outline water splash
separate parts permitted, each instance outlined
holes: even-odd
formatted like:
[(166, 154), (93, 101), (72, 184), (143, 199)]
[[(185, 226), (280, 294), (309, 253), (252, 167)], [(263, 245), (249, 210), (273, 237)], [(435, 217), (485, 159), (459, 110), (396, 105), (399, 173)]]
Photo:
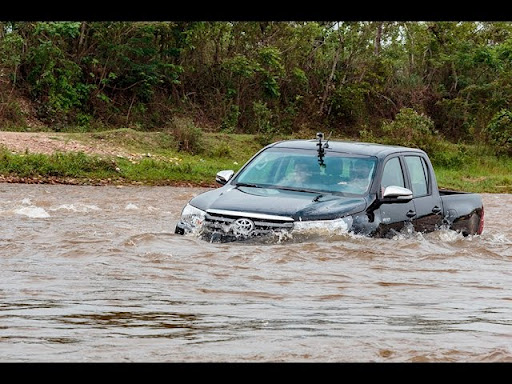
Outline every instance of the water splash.
[(49, 213), (44, 210), (43, 208), (34, 206), (28, 206), (26, 207), (22, 207), (14, 210), (15, 214), (26, 216), (30, 218), (48, 218), (50, 217)]

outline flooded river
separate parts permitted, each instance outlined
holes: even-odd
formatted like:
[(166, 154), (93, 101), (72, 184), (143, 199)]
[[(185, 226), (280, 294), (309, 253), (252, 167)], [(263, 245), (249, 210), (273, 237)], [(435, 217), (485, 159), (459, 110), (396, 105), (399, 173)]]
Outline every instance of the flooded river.
[(191, 236), (174, 235), (174, 228), (184, 203), (205, 188), (83, 186), (0, 184), (0, 362), (512, 362), (512, 195), (484, 194), (485, 224), (483, 235), (465, 238), (449, 230), (426, 235), (416, 234), (388, 239), (369, 239), (350, 235), (318, 236), (263, 243), (208, 243)]

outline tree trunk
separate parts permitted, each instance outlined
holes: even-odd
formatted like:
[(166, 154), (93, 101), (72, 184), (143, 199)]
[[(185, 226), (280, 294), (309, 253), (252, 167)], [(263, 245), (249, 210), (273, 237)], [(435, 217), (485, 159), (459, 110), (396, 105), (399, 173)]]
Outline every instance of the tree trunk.
[(87, 22), (82, 22), (80, 26), (80, 34), (78, 42), (77, 51), (77, 55), (78, 59), (80, 57), (82, 52), (83, 52), (86, 34), (87, 24)]
[(377, 25), (376, 35), (374, 45), (374, 52), (375, 56), (379, 56), (380, 55), (381, 43), (382, 35), (383, 23), (381, 22), (380, 21)]
[(343, 45), (343, 40), (340, 35), (340, 41), (338, 46), (336, 50), (332, 65), (330, 74), (326, 82), (322, 99), (321, 105), (319, 111), (320, 114), (322, 114), (325, 107), (325, 104), (329, 96), (329, 94), (332, 82), (339, 59), (340, 52)]

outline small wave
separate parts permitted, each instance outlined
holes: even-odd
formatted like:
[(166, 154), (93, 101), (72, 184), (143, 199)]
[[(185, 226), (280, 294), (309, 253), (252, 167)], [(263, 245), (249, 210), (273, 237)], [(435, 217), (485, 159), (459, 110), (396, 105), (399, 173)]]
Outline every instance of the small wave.
[(140, 209), (135, 204), (131, 203), (130, 203), (125, 206), (125, 210), (135, 210)]
[(34, 206), (29, 206), (27, 207), (23, 207), (15, 210), (13, 211), (17, 214), (22, 215), (32, 218), (47, 218), (51, 216), (42, 208)]
[(66, 210), (76, 212), (84, 212), (95, 211), (100, 210), (100, 208), (94, 205), (80, 204), (63, 204), (51, 210)]
[(507, 348), (506, 347), (504, 348), (500, 348), (492, 350), (489, 352), (483, 355), (477, 356), (477, 361), (488, 362), (512, 362), (512, 355), (511, 351)]
[(491, 234), (491, 235), (487, 237), (487, 240), (492, 243), (497, 244), (512, 244), (512, 242), (510, 239), (509, 240), (505, 234)]

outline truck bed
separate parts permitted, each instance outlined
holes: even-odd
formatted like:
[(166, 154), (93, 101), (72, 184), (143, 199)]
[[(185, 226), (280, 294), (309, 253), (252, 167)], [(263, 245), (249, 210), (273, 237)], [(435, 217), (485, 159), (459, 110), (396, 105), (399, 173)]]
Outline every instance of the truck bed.
[(472, 194), (469, 192), (461, 191), (445, 189), (439, 189), (439, 194), (442, 196), (462, 194), (466, 195), (468, 194)]

